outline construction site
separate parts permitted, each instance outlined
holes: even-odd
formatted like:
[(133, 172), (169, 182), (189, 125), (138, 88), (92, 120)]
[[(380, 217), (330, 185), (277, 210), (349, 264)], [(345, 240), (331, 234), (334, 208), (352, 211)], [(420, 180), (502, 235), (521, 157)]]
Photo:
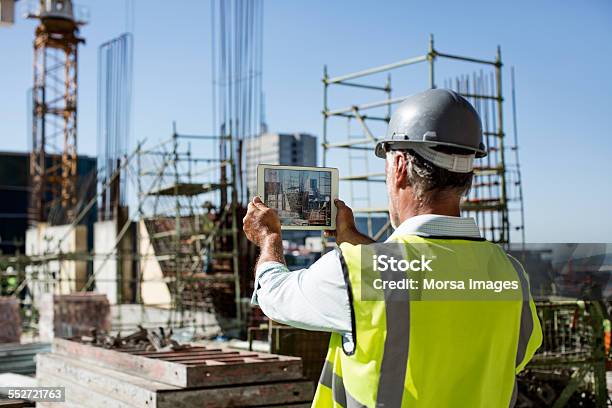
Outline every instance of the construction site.
[[(433, 88), (450, 88), (468, 100), (480, 115), (487, 157), (475, 161), (473, 186), (461, 205), (462, 216), (475, 218), (484, 239), (498, 244), (524, 262), (545, 338), (534, 358), (518, 376), (517, 407), (612, 407), (609, 395), (612, 373), (609, 286), (612, 257), (574, 267), (568, 276), (566, 265), (583, 247), (571, 247), (562, 266), (550, 261), (559, 247), (527, 244), (517, 119), (514, 70), (498, 45), (485, 54), (461, 55), (431, 35), (421, 47), (405, 47), (406, 58), (395, 62), (366, 60), (351, 73), (335, 72), (333, 59), (323, 66), (319, 81), (311, 84), (323, 95), (320, 106), (303, 106), (320, 115), (318, 136), (273, 133), (266, 127), (263, 96), (264, 0), (210, 0), (212, 42), (193, 52), (204, 53), (212, 68), (210, 112), (204, 113), (214, 134), (182, 132), (180, 122), (167, 123), (161, 139), (134, 132), (133, 97), (135, 34), (129, 31), (87, 47), (97, 47), (97, 101), (79, 99), (79, 49), (85, 46), (88, 27), (96, 22), (89, 10), (68, 0), (0, 0), (0, 36), (24, 18), (34, 21), (36, 28), (20, 47), (32, 47), (32, 65), (19, 68), (33, 73), (28, 95), (28, 151), (13, 152), (11, 146), (0, 146), (0, 395), (3, 387), (64, 387), (63, 403), (0, 398), (0, 407), (310, 407), (326, 356), (330, 334), (299, 329), (271, 321), (251, 300), (258, 248), (246, 239), (242, 226), (249, 202), (256, 193), (252, 180), (253, 167), (260, 163), (333, 167), (339, 168), (340, 196), (351, 206), (361, 232), (381, 242), (393, 233), (386, 200), (384, 161), (374, 158), (374, 146), (383, 137), (394, 108), (413, 92)], [(329, 217), (330, 194), (329, 177), (284, 184), (279, 180), (266, 183), (266, 191), (291, 218), (308, 209), (308, 225), (325, 225)], [(318, 231), (292, 231), (283, 237), (289, 270), (304, 266), (337, 246)], [(82, 155), (78, 148), (81, 137), (78, 111), (83, 103), (96, 104), (96, 155)], [(583, 282), (580, 273), (588, 275), (601, 294), (591, 297), (557, 282)], [(277, 157), (265, 143), (273, 135)], [(588, 255), (611, 254), (608, 246)]]

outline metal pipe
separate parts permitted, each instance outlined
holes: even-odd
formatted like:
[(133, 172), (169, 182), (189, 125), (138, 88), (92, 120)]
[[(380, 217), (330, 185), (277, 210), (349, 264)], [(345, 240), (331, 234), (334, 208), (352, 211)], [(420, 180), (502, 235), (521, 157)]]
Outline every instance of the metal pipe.
[(385, 91), (388, 89), (385, 87), (357, 83), (349, 82), (338, 82), (335, 84), (345, 86), (354, 87), (373, 90), (381, 91)]
[(523, 246), (524, 251), (525, 239), (525, 220), (522, 185), (522, 177), (520, 167), (518, 141), (517, 116), (515, 86), (515, 80), (514, 67), (511, 67), (511, 84), (512, 106), (513, 123), (514, 143), (515, 158), (516, 164), (517, 182), (520, 207), (521, 233), (521, 239)]
[(409, 96), (403, 96), (390, 99), (357, 105), (354, 105), (350, 107), (333, 110), (323, 110), (324, 115), (329, 116), (336, 116), (341, 113), (352, 112), (355, 107), (358, 110), (362, 110), (371, 109), (379, 107), (384, 106), (400, 103)]
[(435, 82), (434, 69), (434, 63), (436, 55), (436, 52), (434, 48), (434, 38), (433, 34), (430, 34), (429, 47), (429, 51), (427, 55), (427, 59), (429, 63), (429, 78), (430, 88), (432, 89), (436, 88)]
[[(372, 116), (366, 115), (362, 115), (361, 117), (366, 120), (379, 121), (381, 121), (388, 122), (389, 118), (389, 117)], [(335, 116), (356, 119), (355, 115), (346, 113), (348, 114), (337, 114), (333, 116)]]
[(368, 138), (364, 138), (366, 139), (360, 139), (350, 140), (342, 142), (332, 143), (327, 143), (323, 145), (325, 150), (326, 149), (344, 147), (352, 146), (355, 145), (368, 143), (372, 143), (372, 139)]
[(384, 207), (375, 207), (371, 208), (359, 208), (353, 209), (354, 214), (355, 213), (386, 213), (388, 212), (388, 208)]
[(353, 79), (377, 73), (388, 71), (397, 68), (414, 64), (422, 62), (427, 61), (427, 55), (418, 56), (410, 58), (393, 63), (388, 64), (368, 69), (345, 75), (339, 76), (332, 78), (326, 80), (325, 83), (330, 84), (341, 82), (349, 79)]
[(496, 66), (498, 65), (497, 61), (491, 61), (473, 58), (460, 56), (449, 54), (443, 53), (436, 51), (436, 56), (446, 58), (464, 61), (469, 62), (485, 64)]
[[(499, 100), (499, 96), (495, 96), (479, 94), (467, 92), (457, 92), (462, 96), (468, 98), (484, 99), (491, 100)], [(502, 100), (500, 101), (503, 101), (503, 97)]]
[(339, 180), (344, 181), (368, 181), (381, 182), (385, 182), (385, 180), (383, 179), (370, 179), (373, 177), (385, 177), (385, 173), (383, 172), (379, 172), (381, 173), (368, 173), (359, 175), (339, 177)]
[(327, 67), (325, 64), (323, 75), (323, 79), (322, 81), (324, 85), (323, 94), (323, 121), (322, 142), (321, 144), (323, 148), (322, 155), (322, 163), (325, 168), (326, 164), (327, 136), (328, 103), (327, 105), (328, 91), (329, 82), (328, 79)]
[(360, 114), (358, 110), (354, 107), (353, 112), (357, 120), (360, 124), (362, 127), (365, 133), (372, 142), (376, 143), (377, 139), (374, 137), (369, 128)]
[(177, 134), (176, 137), (180, 139), (204, 140), (228, 140), (229, 138), (228, 136), (216, 135), (193, 135)]
[[(502, 74), (501, 47), (498, 45), (495, 65), (495, 73), (497, 92), (498, 97), (497, 104), (497, 116), (498, 134), (503, 135), (503, 109), (501, 101), (503, 100), (502, 93)], [(510, 232), (507, 208), (502, 211), (502, 227), (500, 239), (503, 242), (510, 242), (509, 231)], [(507, 204), (507, 198), (506, 175), (504, 170), (501, 174), (501, 194), (500, 201), (505, 208)], [(499, 148), (501, 165), (503, 168), (505, 161), (504, 154), (504, 136), (500, 136), (499, 139)]]
[[(328, 89), (329, 85), (328, 78), (327, 65), (324, 65), (323, 70), (323, 76), (322, 80), (323, 84), (323, 112), (322, 110), (323, 118), (322, 140), (321, 144), (322, 148), (322, 163), (325, 168), (326, 165), (328, 144), (327, 141), (327, 124), (328, 116), (326, 113), (328, 110), (328, 105), (327, 101), (328, 97)], [(327, 248), (327, 239), (322, 231), (320, 236), (321, 240), (321, 245), (322, 253), (325, 253)], [(271, 325), (270, 328), (271, 331)]]

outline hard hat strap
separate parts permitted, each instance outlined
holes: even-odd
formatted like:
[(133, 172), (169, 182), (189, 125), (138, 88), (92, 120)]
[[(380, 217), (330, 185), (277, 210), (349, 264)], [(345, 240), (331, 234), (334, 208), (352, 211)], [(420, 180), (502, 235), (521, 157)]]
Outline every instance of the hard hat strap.
[(453, 172), (462, 173), (470, 173), (473, 169), (473, 161), (475, 157), (473, 154), (467, 155), (449, 154), (437, 151), (436, 151), (425, 145), (415, 144), (409, 147), (425, 159), (437, 166)]

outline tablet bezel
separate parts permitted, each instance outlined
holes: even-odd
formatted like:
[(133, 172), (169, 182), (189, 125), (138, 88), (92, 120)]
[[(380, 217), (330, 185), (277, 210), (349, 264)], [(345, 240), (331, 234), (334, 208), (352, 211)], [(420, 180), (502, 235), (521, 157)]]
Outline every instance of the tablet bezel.
[(281, 225), (282, 230), (316, 230), (320, 231), (336, 229), (336, 218), (337, 210), (334, 201), (338, 196), (339, 181), (338, 168), (326, 167), (297, 166), (262, 164), (258, 164), (257, 169), (257, 194), (264, 202), (264, 170), (267, 168), (282, 170), (323, 171), (331, 172), (332, 177), (331, 182), (331, 226), (297, 226)]

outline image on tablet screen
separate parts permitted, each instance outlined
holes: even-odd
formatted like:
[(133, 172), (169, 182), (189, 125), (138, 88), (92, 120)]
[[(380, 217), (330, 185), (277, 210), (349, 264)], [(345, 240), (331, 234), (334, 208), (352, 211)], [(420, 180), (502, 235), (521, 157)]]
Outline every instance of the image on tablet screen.
[(293, 226), (331, 226), (331, 219), (332, 175), (330, 171), (299, 170), (265, 168), (264, 173), (264, 203), (278, 212), (282, 225)]

